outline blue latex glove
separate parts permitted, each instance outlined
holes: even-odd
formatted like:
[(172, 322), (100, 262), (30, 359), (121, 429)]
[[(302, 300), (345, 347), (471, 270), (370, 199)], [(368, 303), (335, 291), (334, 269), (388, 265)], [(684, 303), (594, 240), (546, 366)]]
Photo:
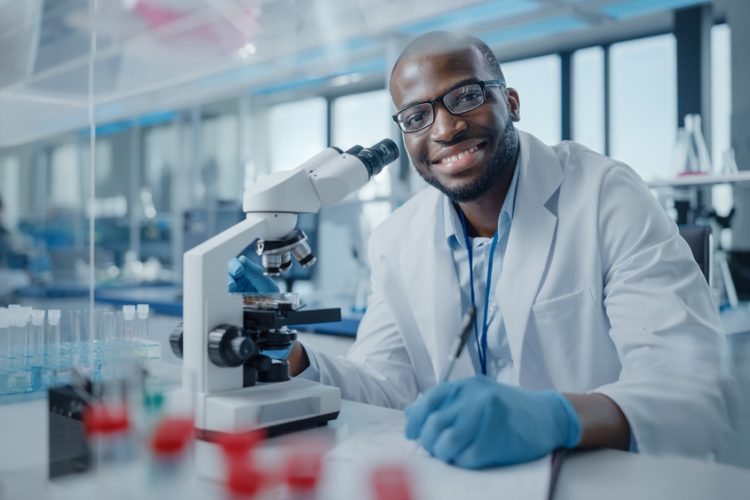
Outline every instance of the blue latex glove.
[(571, 403), (557, 391), (529, 391), (501, 384), (483, 375), (444, 384), (430, 390), (406, 409), (406, 437), (419, 442), (430, 454), (444, 461), (466, 468), (478, 468), (519, 463), (539, 458), (558, 448), (573, 448), (580, 440), (580, 423)]
[(261, 351), (262, 354), (267, 356), (273, 359), (280, 360), (286, 360), (288, 357), (296, 342), (296, 340), (291, 343), (289, 347), (281, 349), (266, 349)]
[(228, 264), (228, 291), (232, 293), (279, 293), (279, 289), (275, 282), (269, 277), (263, 274), (262, 267), (252, 262), (246, 256), (242, 255), (237, 258), (231, 259)]

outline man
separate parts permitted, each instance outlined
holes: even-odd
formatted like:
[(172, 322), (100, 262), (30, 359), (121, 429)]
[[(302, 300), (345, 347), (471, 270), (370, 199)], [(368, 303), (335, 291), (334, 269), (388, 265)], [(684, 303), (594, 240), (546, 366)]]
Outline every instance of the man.
[[(341, 387), (343, 397), (407, 410), (406, 434), (441, 460), (472, 468), (526, 461), (560, 448), (607, 447), (657, 453), (706, 454), (715, 448), (729, 429), (735, 391), (723, 369), (721, 325), (705, 281), (678, 231), (631, 168), (569, 141), (550, 147), (513, 126), (521, 117), (519, 92), (507, 86), (492, 50), (475, 37), (439, 32), (422, 35), (408, 45), (391, 71), (390, 90), (411, 163), (433, 188), (418, 193), (375, 230), (369, 243), (373, 291), (355, 343), (345, 359), (295, 344), (289, 357), (292, 373)], [(463, 314), (473, 305), (477, 310), (474, 333), (450, 383), (440, 384)], [(265, 291), (270, 285), (244, 257), (230, 262), (230, 289)]]

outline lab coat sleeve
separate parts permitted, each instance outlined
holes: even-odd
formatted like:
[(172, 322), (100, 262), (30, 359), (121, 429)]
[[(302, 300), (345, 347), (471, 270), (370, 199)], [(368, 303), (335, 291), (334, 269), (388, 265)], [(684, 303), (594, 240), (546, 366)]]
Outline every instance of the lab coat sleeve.
[[(299, 376), (316, 379), (325, 384), (340, 387), (343, 398), (388, 407), (402, 409), (417, 397), (419, 390), (412, 363), (384, 294), (381, 283), (381, 270), (375, 259), (371, 259), (372, 281), (372, 292), (369, 298), (367, 310), (360, 323), (357, 334), (357, 339), (345, 357), (332, 355), (304, 346), (312, 365)], [(372, 237), (370, 244), (370, 256), (378, 255), (377, 246), (377, 237)]]
[(297, 375), (297, 377), (319, 382), (320, 382), (320, 374), (316, 351), (308, 346), (303, 342), (299, 342), (302, 346), (306, 353), (308, 360), (309, 364), (307, 368)]
[(737, 391), (730, 374), (722, 326), (708, 286), (675, 224), (660, 207), (643, 182), (629, 167), (617, 164), (603, 178), (599, 201), (598, 235), (604, 276), (604, 306), (610, 322), (610, 335), (617, 349), (622, 368), (618, 381), (593, 390), (609, 397), (621, 408), (629, 423), (639, 451), (650, 453), (675, 453), (685, 455), (704, 456), (717, 448), (729, 432), (737, 410)]

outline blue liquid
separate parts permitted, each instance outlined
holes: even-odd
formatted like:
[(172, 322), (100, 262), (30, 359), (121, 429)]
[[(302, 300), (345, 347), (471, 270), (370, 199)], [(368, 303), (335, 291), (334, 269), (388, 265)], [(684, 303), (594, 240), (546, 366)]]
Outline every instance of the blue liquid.
[(30, 372), (31, 370), (30, 384), (29, 389), (33, 392), (39, 391), (45, 388), (42, 380), (43, 376), (43, 366), (32, 366)]
[[(139, 345), (137, 350), (132, 350), (132, 345), (126, 346), (120, 341), (113, 341), (90, 343), (78, 343), (68, 342), (45, 349), (34, 355), (22, 354), (9, 355), (0, 359), (0, 404), (17, 401), (19, 396), (26, 397), (31, 394), (40, 394), (54, 386), (70, 383), (72, 368), (82, 369), (83, 373), (95, 380), (120, 377), (123, 368), (129, 361), (129, 354), (134, 354), (142, 361), (160, 358), (161, 345), (157, 342), (144, 342)], [(124, 347), (131, 348), (126, 353)]]

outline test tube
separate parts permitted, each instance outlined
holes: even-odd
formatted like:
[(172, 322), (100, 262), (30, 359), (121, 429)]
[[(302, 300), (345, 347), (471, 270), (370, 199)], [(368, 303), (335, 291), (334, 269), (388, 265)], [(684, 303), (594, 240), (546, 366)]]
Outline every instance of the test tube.
[(148, 341), (148, 334), (149, 304), (137, 304), (138, 332), (138, 341)]
[(172, 416), (163, 418), (154, 427), (149, 440), (151, 451), (149, 482), (149, 487), (154, 493), (154, 498), (161, 498), (168, 497), (179, 498), (190, 497), (194, 487), (192, 483), (193, 476), (190, 465), (194, 435), (194, 420), (190, 418)]
[(10, 356), (10, 341), (11, 341), (9, 329), (9, 311), (4, 308), (0, 308), (0, 396), (1, 396), (10, 392), (8, 383)]
[(31, 324), (29, 329), (27, 358), (30, 366), (29, 390), (33, 392), (39, 391), (43, 389), (43, 366), (44, 330), (45, 310), (31, 310)]
[(122, 307), (123, 317), (123, 340), (128, 344), (132, 344), (136, 339), (136, 324), (135, 326), (136, 308), (134, 305), (126, 305)]
[(75, 367), (82, 370), (88, 367), (89, 356), (88, 347), (88, 311), (84, 310), (77, 310), (72, 312), (73, 316), (72, 327), (73, 327), (72, 336), (73, 345), (71, 355)]
[(13, 318), (13, 322), (11, 334), (12, 338), (11, 367), (12, 372), (10, 383), (13, 392), (24, 392), (28, 386), (26, 368), (26, 347), (28, 335), (27, 327), (29, 318), (24, 310), (20, 308), (14, 310)]
[(48, 324), (47, 337), (48, 364), (50, 368), (50, 385), (57, 385), (61, 380), (61, 374), (62, 370), (61, 355), (62, 350), (61, 343), (61, 332), (60, 328), (61, 310), (52, 309), (47, 312), (47, 320)]
[(33, 308), (29, 307), (22, 307), (21, 309), (25, 324), (24, 326), (25, 330), (24, 335), (25, 343), (23, 355), (24, 357), (24, 366), (27, 371), (30, 371), (32, 352), (32, 342), (33, 340), (31, 320)]
[(59, 353), (61, 369), (69, 372), (73, 366), (75, 341), (75, 328), (77, 320), (77, 311), (73, 310), (67, 310), (60, 321), (60, 348)]
[(149, 308), (149, 304), (138, 304), (136, 309), (137, 313), (137, 350), (136, 354), (141, 358), (148, 358), (149, 356), (147, 343), (148, 341), (148, 328)]
[[(15, 304), (11, 304), (6, 311), (7, 329), (8, 340), (7, 345), (7, 369), (9, 377), (15, 368), (17, 349), (16, 345), (17, 341), (17, 329), (15, 323), (16, 316), (19, 312), (20, 306)], [(9, 383), (13, 383), (12, 382), (9, 378)]]
[(102, 372), (104, 366), (105, 350), (105, 319), (106, 311), (101, 310), (95, 310), (94, 319), (94, 324), (89, 326), (89, 336), (88, 343), (89, 347), (90, 359), (93, 369), (93, 376), (95, 380), (101, 380)]
[(115, 344), (117, 338), (116, 321), (116, 314), (112, 311), (104, 311), (101, 316), (101, 320), (97, 322), (100, 329), (99, 341), (101, 346), (99, 350), (102, 360), (102, 367), (105, 379), (112, 378), (106, 374), (112, 372), (112, 363), (115, 356), (117, 347)]

